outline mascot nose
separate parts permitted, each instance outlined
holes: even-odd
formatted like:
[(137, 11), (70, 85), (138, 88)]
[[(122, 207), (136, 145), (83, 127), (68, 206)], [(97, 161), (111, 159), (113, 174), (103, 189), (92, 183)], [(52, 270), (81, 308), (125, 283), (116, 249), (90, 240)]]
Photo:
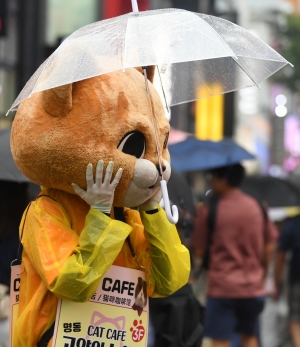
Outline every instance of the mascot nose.
[[(156, 165), (156, 167), (158, 171), (160, 176), (161, 176), (160, 167), (159, 165)], [(162, 171), (165, 172), (166, 168), (167, 167), (163, 164), (160, 166), (162, 167)]]

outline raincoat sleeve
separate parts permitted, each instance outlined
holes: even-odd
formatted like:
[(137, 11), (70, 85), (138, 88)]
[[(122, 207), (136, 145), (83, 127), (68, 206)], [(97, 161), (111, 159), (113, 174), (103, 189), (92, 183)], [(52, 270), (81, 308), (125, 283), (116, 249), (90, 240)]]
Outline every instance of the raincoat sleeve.
[(83, 302), (89, 300), (97, 288), (102, 277), (113, 263), (121, 249), (126, 238), (132, 229), (128, 224), (113, 220), (95, 209), (90, 209), (86, 217), (83, 229), (79, 236), (72, 228), (67, 215), (62, 205), (48, 198), (40, 198), (33, 203), (29, 209), (26, 221), (28, 233), (24, 233), (22, 241), (24, 248), (37, 272), (50, 291), (60, 298)]
[(144, 212), (141, 212), (141, 216), (144, 226), (145, 236), (149, 245), (151, 262), (151, 267), (150, 274), (155, 284), (154, 292), (151, 297), (166, 297), (179, 289), (188, 282), (190, 271), (190, 257), (188, 249), (182, 245), (175, 225), (171, 224), (168, 220), (163, 209), (159, 205), (158, 212), (154, 214), (148, 214)]

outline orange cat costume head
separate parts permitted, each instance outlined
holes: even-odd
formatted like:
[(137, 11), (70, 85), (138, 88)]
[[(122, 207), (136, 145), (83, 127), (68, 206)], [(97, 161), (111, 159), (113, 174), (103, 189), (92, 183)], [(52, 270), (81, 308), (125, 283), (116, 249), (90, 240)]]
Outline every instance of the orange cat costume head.
[[(85, 172), (88, 163), (92, 163), (95, 169), (97, 161), (103, 159), (106, 165), (109, 161), (115, 162), (115, 173), (118, 168), (123, 168), (122, 178), (115, 192), (114, 205), (131, 207), (139, 205), (151, 197), (159, 187), (159, 176), (157, 168), (158, 162), (150, 107), (146, 91), (144, 76), (135, 69), (126, 69), (125, 73), (120, 71), (92, 78), (35, 94), (21, 104), (13, 124), (11, 142), (13, 156), (20, 170), (31, 180), (39, 185), (63, 190), (67, 192), (74, 193), (70, 183), (74, 182), (84, 188), (86, 187)], [(169, 154), (167, 147), (169, 124), (164, 114), (164, 110), (159, 96), (151, 83), (149, 83), (155, 115), (161, 153), (166, 168), (164, 179), (168, 180), (170, 175)]]
[[(137, 266), (132, 250), (137, 257), (139, 264), (148, 270), (147, 295), (160, 297), (172, 294), (188, 281), (190, 258), (187, 250), (180, 242), (175, 226), (169, 222), (156, 200), (155, 208), (142, 209), (153, 196), (159, 196), (160, 182), (156, 145), (150, 105), (147, 95), (144, 76), (134, 68), (95, 77), (34, 94), (20, 104), (12, 127), (11, 146), (14, 158), (19, 168), (29, 179), (43, 187), (42, 193), (30, 206), (23, 218), (21, 228), (23, 250), (22, 259), (24, 267), (21, 277), (19, 308), (13, 343), (14, 347), (27, 347), (45, 345), (51, 346), (51, 342), (58, 298), (82, 302), (88, 301), (97, 289), (102, 277), (112, 265), (133, 268)], [(114, 208), (111, 214), (99, 210), (75, 193), (71, 184), (75, 183), (85, 190), (87, 186), (87, 165), (92, 162), (95, 173), (96, 165), (102, 159), (106, 168), (109, 162), (114, 162), (114, 175), (120, 167), (124, 171), (112, 198)], [(153, 86), (149, 83), (163, 169), (165, 181), (170, 177), (169, 153), (167, 147), (169, 127), (160, 98)], [(140, 209), (121, 209), (116, 207), (138, 207)]]

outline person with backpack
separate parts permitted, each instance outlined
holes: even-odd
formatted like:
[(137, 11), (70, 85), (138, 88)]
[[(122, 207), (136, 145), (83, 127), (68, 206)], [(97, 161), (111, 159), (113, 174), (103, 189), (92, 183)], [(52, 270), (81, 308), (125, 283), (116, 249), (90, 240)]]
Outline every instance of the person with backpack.
[(263, 311), (265, 290), (264, 282), (271, 256), (275, 248), (278, 232), (275, 226), (269, 219), (266, 212), (257, 201), (240, 190), (240, 186), (246, 171), (240, 163), (228, 166), (217, 168), (210, 171), (210, 179), (212, 194), (211, 200), (199, 210), (192, 236), (195, 258), (202, 257), (202, 268), (206, 268), (208, 281), (207, 290), (206, 312), (204, 336), (212, 339), (212, 347), (229, 347), (232, 337), (236, 334), (240, 335), (242, 347), (258, 347), (257, 329), (259, 314)]

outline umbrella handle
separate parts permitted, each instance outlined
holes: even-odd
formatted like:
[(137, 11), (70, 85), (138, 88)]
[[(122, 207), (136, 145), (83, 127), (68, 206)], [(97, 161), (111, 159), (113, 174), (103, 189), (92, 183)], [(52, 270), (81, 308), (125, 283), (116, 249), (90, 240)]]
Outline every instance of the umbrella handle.
[(177, 223), (179, 218), (178, 209), (176, 205), (173, 205), (172, 208), (172, 213), (170, 207), (170, 202), (167, 187), (167, 183), (164, 179), (160, 181), (162, 193), (163, 197), (164, 205), (167, 217), (170, 223), (175, 224)]
[(133, 13), (134, 12), (139, 12), (137, 1), (138, 0), (131, 0), (132, 6)]

